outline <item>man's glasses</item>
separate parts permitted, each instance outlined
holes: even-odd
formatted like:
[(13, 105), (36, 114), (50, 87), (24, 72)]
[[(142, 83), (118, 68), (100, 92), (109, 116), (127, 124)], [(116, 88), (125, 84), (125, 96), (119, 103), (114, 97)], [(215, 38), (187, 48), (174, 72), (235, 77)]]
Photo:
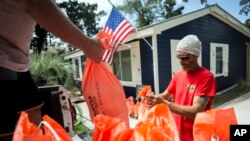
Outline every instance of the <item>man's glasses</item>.
[(181, 60), (182, 61), (187, 61), (192, 57), (190, 56), (184, 56), (176, 55), (177, 59)]

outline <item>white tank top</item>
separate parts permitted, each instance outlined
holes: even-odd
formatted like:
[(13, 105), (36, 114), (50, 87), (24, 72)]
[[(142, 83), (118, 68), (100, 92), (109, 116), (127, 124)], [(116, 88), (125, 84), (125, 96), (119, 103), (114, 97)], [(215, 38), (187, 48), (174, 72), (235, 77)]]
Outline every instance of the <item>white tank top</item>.
[(15, 0), (1, 0), (0, 5), (0, 66), (16, 71), (21, 72), (27, 71), (29, 67), (29, 52), (30, 44), (34, 29), (36, 23), (35, 22), (24, 10)]

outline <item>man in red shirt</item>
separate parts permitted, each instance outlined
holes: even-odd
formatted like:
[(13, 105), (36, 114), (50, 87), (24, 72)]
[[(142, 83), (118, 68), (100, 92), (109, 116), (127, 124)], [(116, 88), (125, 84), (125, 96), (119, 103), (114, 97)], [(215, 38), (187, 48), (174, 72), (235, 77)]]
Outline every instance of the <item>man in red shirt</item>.
[[(177, 127), (179, 131), (180, 139), (182, 141), (193, 141), (193, 129), (192, 131), (195, 116), (199, 112), (205, 111), (210, 109), (216, 93), (216, 83), (215, 79), (213, 75), (210, 71), (203, 67), (199, 66), (198, 62), (198, 58), (200, 54), (201, 47), (201, 43), (196, 35), (187, 35), (181, 40), (177, 46), (177, 58), (179, 59), (182, 70), (176, 72), (173, 76), (171, 81), (166, 90), (162, 93), (158, 95), (154, 95), (153, 92), (149, 97), (148, 95), (147, 101), (149, 106), (154, 106), (155, 104), (164, 103), (168, 106), (173, 113), (174, 118), (176, 122)], [(173, 99), (173, 103), (168, 100), (171, 96)]]

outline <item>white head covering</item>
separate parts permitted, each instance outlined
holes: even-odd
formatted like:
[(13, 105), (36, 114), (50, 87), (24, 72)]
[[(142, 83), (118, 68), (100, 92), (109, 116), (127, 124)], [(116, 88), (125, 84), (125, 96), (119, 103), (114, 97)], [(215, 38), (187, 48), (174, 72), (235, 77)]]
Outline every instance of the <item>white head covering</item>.
[(186, 36), (178, 43), (176, 51), (182, 51), (193, 55), (198, 56), (200, 55), (201, 47), (201, 43), (197, 36), (195, 35), (188, 35)]

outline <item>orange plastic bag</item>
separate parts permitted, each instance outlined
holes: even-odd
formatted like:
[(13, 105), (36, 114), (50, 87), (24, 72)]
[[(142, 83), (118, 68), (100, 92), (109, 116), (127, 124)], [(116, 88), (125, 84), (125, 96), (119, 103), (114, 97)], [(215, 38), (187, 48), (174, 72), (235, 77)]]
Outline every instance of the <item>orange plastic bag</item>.
[[(54, 130), (55, 132), (56, 130), (56, 134), (52, 132), (54, 131), (49, 128), (48, 127), (50, 126), (44, 126), (44, 129), (43, 127), (45, 134), (45, 135), (50, 136), (54, 136), (58, 138), (55, 140), (61, 139), (59, 140), (62, 141), (72, 141), (72, 137), (70, 137), (63, 127), (58, 123), (47, 115), (45, 115), (43, 116), (43, 120), (42, 122), (48, 123)], [(57, 136), (58, 134), (58, 137)]]
[(171, 112), (169, 108), (164, 104), (159, 104), (157, 105), (156, 105), (148, 111), (148, 115), (147, 113), (140, 122), (135, 126), (133, 135), (132, 136), (131, 141), (179, 141), (179, 137), (178, 132), (175, 121)]
[(91, 60), (91, 59), (87, 58), (86, 64), (84, 70), (83, 81), (82, 85), (83, 95), (86, 101), (91, 119), (93, 122), (93, 118), (97, 115), (100, 114), (106, 115), (112, 117), (119, 118), (125, 121), (129, 127), (128, 112), (128, 108), (126, 104), (126, 100), (125, 93), (123, 89), (123, 87), (120, 82), (117, 78), (109, 69), (103, 62), (98, 63)]
[(151, 109), (147, 107), (146, 96), (149, 95), (152, 90), (151, 86), (149, 85), (147, 85), (142, 88), (141, 89), (139, 93), (140, 98), (141, 100), (136, 102), (135, 109), (134, 107), (134, 112), (139, 121), (142, 120), (143, 116), (144, 118), (145, 116), (148, 112), (149, 109)]
[(42, 122), (44, 124), (43, 129), (44, 129), (44, 133), (43, 134), (43, 130), (35, 125), (29, 121), (28, 116), (29, 115), (25, 112), (22, 112), (18, 121), (16, 128), (14, 132), (13, 139), (12, 141), (72, 141), (72, 139), (67, 133), (64, 129), (64, 128), (60, 126), (57, 122), (50, 118), (49, 116), (45, 115)]
[(146, 117), (147, 119), (147, 115), (150, 109), (147, 105), (147, 102), (145, 98), (142, 98), (142, 101), (138, 103), (137, 102), (137, 107), (136, 107), (138, 110), (138, 115), (137, 113), (138, 119), (138, 121), (145, 120)]
[(13, 139), (13, 141), (45, 141), (51, 139), (51, 137), (45, 136), (43, 134), (42, 130), (38, 128), (34, 124), (29, 121), (27, 113), (21, 113), (21, 115), (17, 124), (16, 128), (14, 132)]
[(139, 111), (142, 106), (142, 103), (139, 101), (138, 100), (134, 106), (134, 110), (133, 108), (134, 112), (133, 110), (134, 116), (136, 118), (138, 118), (139, 114)]
[(131, 138), (133, 131), (133, 130), (126, 125), (126, 121), (125, 123), (122, 119), (116, 118), (111, 117), (100, 114), (94, 118), (94, 122), (93, 122), (95, 126), (94, 131), (92, 137), (92, 141), (129, 141), (130, 137)]
[(134, 109), (135, 105), (134, 102), (134, 98), (131, 96), (127, 98), (127, 102), (126, 102), (128, 109), (128, 115), (130, 115), (134, 114)]
[(208, 111), (202, 112), (197, 114), (195, 119), (193, 131), (194, 141), (211, 141), (213, 137), (216, 141), (216, 139), (220, 141), (229, 141), (230, 135), (230, 124), (238, 124), (234, 109), (232, 106), (231, 108), (223, 109), (213, 109)]
[(150, 85), (143, 87), (139, 93), (140, 96), (142, 97), (146, 97), (152, 90), (152, 89)]

